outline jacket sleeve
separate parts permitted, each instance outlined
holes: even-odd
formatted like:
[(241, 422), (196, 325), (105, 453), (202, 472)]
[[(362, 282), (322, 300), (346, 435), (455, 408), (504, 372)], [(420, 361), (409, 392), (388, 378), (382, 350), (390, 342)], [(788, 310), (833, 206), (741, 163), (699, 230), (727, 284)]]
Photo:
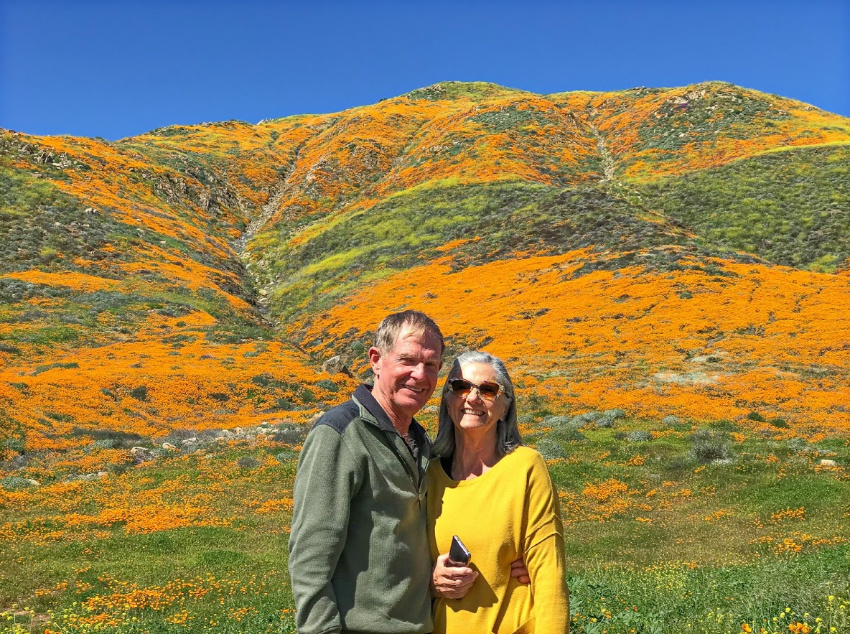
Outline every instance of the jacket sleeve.
[(566, 579), (563, 527), (557, 494), (543, 459), (538, 455), (530, 471), (526, 499), (526, 519), (524, 558), (531, 580), (531, 589), (534, 605), (535, 631), (560, 634), (569, 632), (569, 597)]
[(340, 632), (342, 626), (332, 579), (345, 544), (348, 529), (351, 500), (359, 485), (357, 469), (339, 431), (327, 425), (319, 424), (308, 436), (303, 446), (294, 487), (294, 505), (289, 546), (289, 568), (297, 612), (296, 617), (298, 634), (320, 634)]

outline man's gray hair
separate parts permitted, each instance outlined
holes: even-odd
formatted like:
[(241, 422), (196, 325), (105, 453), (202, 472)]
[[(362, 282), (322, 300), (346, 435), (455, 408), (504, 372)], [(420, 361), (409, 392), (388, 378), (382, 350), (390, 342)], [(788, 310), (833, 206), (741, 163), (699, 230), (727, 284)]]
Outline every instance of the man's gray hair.
[(385, 354), (392, 350), (401, 332), (406, 328), (419, 333), (430, 332), (439, 338), (440, 346), (440, 356), (445, 351), (445, 345), (443, 335), (436, 323), (429, 317), (420, 311), (412, 310), (406, 310), (401, 312), (388, 315), (381, 322), (376, 330), (374, 347)]
[(503, 397), (508, 400), (508, 407), (502, 419), (497, 422), (497, 451), (499, 456), (505, 456), (523, 443), (518, 427), (514, 387), (503, 361), (497, 357), (482, 351), (467, 351), (456, 358), (447, 377), (440, 404), (437, 435), (432, 447), (432, 454), (438, 457), (452, 456), (455, 449), (455, 426), (449, 415), (447, 402), (448, 380), (462, 376), (462, 366), (475, 363), (490, 365), (495, 372), (497, 381), (503, 388)]

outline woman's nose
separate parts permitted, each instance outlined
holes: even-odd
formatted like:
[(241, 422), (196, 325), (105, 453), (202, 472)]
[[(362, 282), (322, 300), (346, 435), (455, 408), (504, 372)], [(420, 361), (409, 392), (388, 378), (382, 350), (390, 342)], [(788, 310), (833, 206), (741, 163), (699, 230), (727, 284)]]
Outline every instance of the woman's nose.
[(466, 400), (469, 401), (478, 401), (482, 400), (480, 392), (478, 387), (471, 387)]

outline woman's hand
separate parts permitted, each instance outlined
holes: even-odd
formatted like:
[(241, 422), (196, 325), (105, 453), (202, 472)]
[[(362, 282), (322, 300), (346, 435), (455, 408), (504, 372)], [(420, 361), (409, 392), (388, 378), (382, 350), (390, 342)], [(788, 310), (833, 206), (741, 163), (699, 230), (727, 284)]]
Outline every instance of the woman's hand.
[(449, 554), (443, 554), (438, 557), (432, 572), (432, 594), (436, 597), (451, 599), (460, 599), (468, 592), (479, 573), (469, 567), (455, 565), (449, 558)]

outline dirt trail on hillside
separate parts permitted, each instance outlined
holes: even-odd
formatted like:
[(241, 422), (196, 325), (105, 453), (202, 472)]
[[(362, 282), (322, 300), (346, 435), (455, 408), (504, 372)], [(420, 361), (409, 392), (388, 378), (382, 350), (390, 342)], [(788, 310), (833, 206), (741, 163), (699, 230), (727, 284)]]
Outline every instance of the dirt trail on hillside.
[(615, 174), (614, 158), (608, 149), (603, 136), (592, 122), (588, 120), (587, 124), (597, 142), (597, 147), (602, 160), (603, 177), (599, 183), (604, 183), (613, 181)]

